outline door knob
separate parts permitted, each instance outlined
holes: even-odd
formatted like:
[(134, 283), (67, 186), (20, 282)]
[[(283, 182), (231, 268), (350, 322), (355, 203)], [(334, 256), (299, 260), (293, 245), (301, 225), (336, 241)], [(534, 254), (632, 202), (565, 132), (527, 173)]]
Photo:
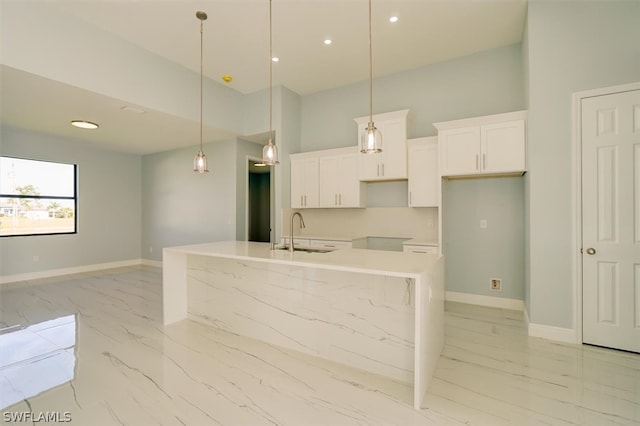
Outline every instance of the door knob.
[(586, 252), (588, 255), (592, 255), (596, 254), (596, 250), (593, 248), (588, 248), (587, 247)]

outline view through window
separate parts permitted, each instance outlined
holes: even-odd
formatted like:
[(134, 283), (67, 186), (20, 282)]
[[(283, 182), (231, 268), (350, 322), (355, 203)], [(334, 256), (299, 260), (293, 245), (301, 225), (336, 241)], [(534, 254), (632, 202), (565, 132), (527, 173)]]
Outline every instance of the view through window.
[(7, 157), (0, 157), (0, 237), (14, 236), (75, 233), (77, 228), (76, 165), (35, 160)]

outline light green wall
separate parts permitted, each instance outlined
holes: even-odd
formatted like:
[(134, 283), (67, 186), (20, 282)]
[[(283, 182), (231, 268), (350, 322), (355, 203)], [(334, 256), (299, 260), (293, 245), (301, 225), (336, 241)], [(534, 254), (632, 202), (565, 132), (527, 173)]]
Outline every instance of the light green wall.
[[(524, 108), (521, 46), (517, 44), (409, 71), (375, 79), (373, 86), (374, 114), (409, 108), (408, 138), (437, 135), (437, 131), (431, 124), (436, 122), (518, 110)], [(357, 145), (357, 128), (353, 118), (368, 115), (369, 96), (367, 81), (302, 97), (301, 108), (301, 151), (308, 151)]]
[[(446, 289), (450, 291), (524, 300), (524, 182), (522, 177), (499, 178), (445, 181), (443, 229), (443, 248), (446, 258)], [(493, 278), (502, 279), (502, 292), (490, 291), (489, 281)], [(487, 228), (480, 228), (480, 220), (487, 220)]]
[(574, 178), (572, 142), (572, 94), (577, 91), (632, 82), (640, 80), (640, 1), (598, 1), (562, 2), (530, 1), (528, 11), (527, 35), (529, 92), (528, 154), (530, 170), (528, 190), (529, 249), (527, 258), (530, 283), (529, 317), (532, 322), (566, 328), (573, 328), (574, 277), (573, 262), (577, 249), (573, 241)]
[[(5, 276), (112, 262), (135, 260), (140, 258), (141, 225), (141, 157), (136, 155), (97, 150), (84, 143), (19, 129), (3, 126), (0, 136), (2, 143), (1, 155), (74, 164), (78, 165), (78, 234), (0, 238), (0, 276)], [(33, 262), (33, 255), (39, 256), (39, 262)]]
[(142, 238), (142, 258), (157, 260), (162, 258), (161, 248), (174, 246), (224, 240), (234, 240), (236, 236), (236, 145), (234, 140), (225, 142), (204, 144), (204, 151), (208, 159), (210, 172), (205, 174), (193, 173), (193, 159), (197, 152), (197, 146), (144, 156), (142, 160), (142, 207), (143, 215)]

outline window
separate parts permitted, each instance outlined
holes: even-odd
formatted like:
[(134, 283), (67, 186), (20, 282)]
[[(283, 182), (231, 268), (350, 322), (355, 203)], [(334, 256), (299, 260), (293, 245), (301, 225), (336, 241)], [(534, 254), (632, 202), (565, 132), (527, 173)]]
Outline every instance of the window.
[(0, 237), (15, 236), (76, 233), (77, 223), (76, 165), (7, 157), (0, 157)]

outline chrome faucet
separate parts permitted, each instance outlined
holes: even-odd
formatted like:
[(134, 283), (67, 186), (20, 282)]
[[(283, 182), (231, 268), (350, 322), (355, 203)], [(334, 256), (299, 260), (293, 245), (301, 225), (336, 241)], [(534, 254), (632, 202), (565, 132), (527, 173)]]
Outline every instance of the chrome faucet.
[(305, 228), (305, 226), (303, 218), (301, 213), (299, 212), (295, 212), (291, 214), (290, 240), (289, 247), (288, 249), (290, 253), (294, 251), (294, 243), (293, 226), (294, 216), (299, 216), (300, 223), (300, 227), (301, 229)]

